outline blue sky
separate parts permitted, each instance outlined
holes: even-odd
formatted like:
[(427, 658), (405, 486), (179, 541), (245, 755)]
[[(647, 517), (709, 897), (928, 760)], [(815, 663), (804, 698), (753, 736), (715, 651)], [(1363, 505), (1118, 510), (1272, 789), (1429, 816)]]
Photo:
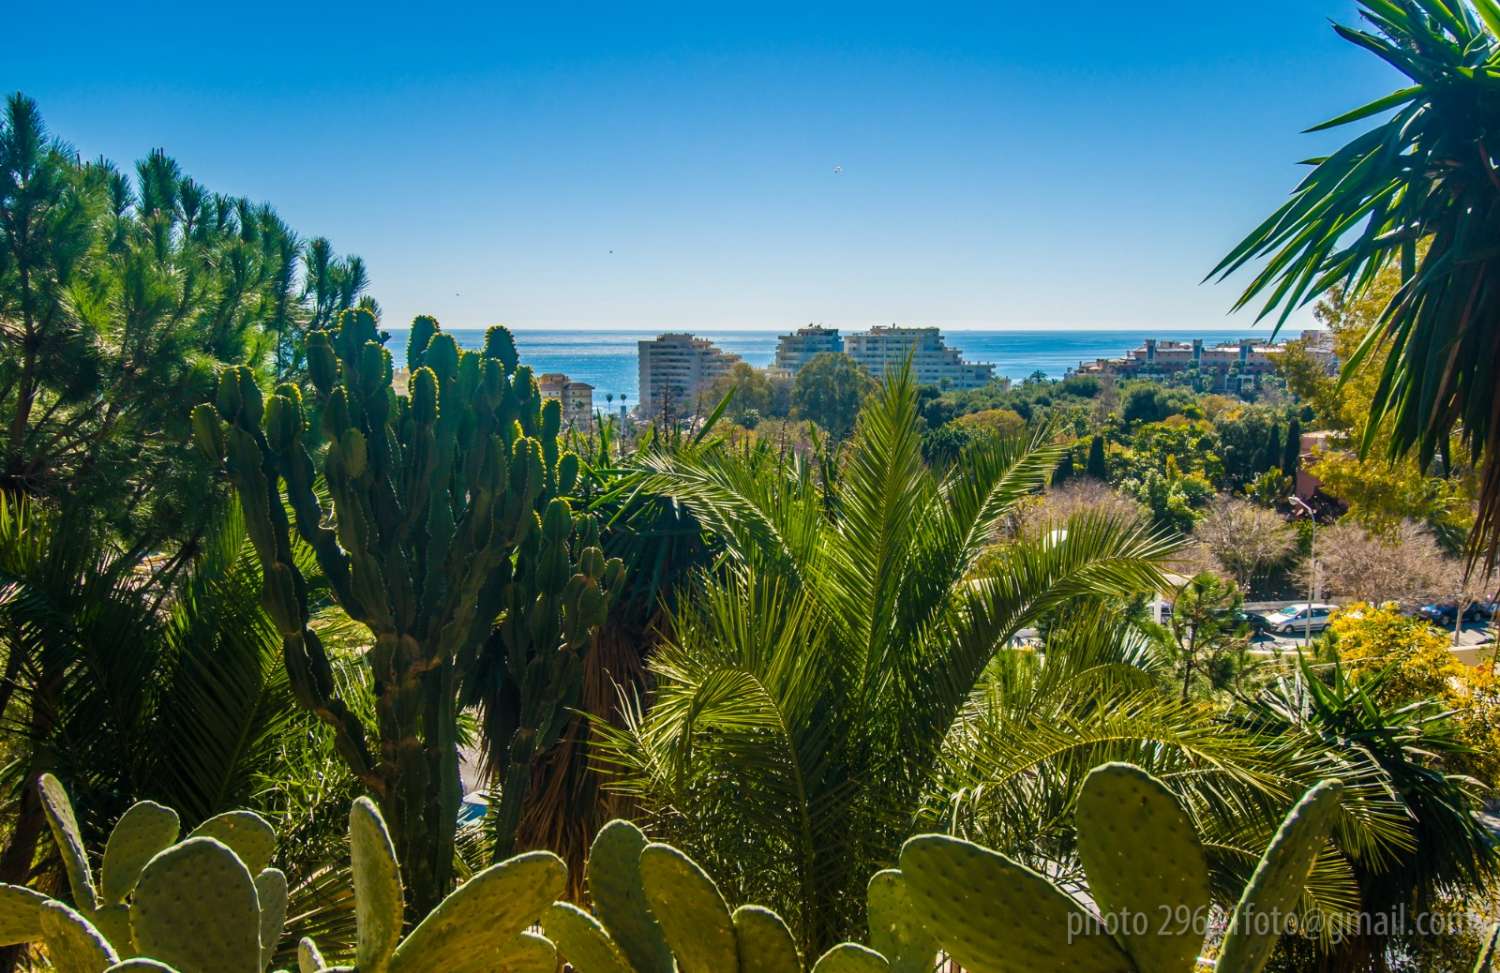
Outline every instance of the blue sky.
[(1234, 289), (1198, 285), (1219, 256), (1282, 199), (1299, 174), (1294, 162), (1332, 144), (1298, 130), (1398, 86), (1385, 68), (1333, 36), (1328, 19), (1352, 20), (1354, 0), (1039, 4), (1000, 1), (981, 5), (682, 5), (493, 4), (467, 10), (435, 5), (159, 6), (27, 3), (4, 17), (19, 38), (0, 67), (0, 87), (36, 96), (52, 128), (86, 155), (131, 162), (160, 145), (210, 188), (271, 201), (297, 229), (365, 257), (389, 327), (428, 311), (453, 328), (505, 321), (518, 328), (784, 328), (814, 319), (846, 328), (893, 321), (953, 327), (1246, 327), (1249, 316), (1225, 317)]

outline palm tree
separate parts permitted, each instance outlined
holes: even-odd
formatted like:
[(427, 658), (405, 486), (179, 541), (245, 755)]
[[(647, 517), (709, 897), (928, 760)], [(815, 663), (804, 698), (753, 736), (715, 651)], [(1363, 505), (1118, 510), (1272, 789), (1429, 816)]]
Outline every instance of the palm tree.
[(1500, 123), (1500, 3), (1495, 0), (1359, 0), (1367, 30), (1335, 25), (1338, 34), (1397, 68), (1412, 84), (1311, 129), (1320, 131), (1390, 113), (1386, 119), (1313, 165), (1290, 199), (1226, 256), (1210, 276), (1225, 276), (1256, 260), (1269, 259), (1236, 303), (1237, 308), (1265, 296), (1262, 318), (1280, 309), (1278, 327), (1292, 311), (1335, 287), (1355, 296), (1369, 288), (1383, 269), (1399, 265), (1402, 284), (1345, 368), (1347, 374), (1368, 365), (1383, 367), (1362, 449), (1367, 451), (1382, 437), (1392, 458), (1416, 453), (1424, 467), (1447, 446), (1455, 429), (1476, 463), (1484, 460), (1477, 525), (1471, 538), (1471, 554), (1493, 566), (1500, 546), (1500, 409), (1495, 370), (1500, 354), (1500, 175), (1493, 135)]
[[(315, 880), (343, 855), (342, 813), (359, 790), (332, 749), (327, 733), (295, 704), (282, 660), (280, 635), (259, 605), (260, 568), (236, 505), (220, 510), (194, 564), (164, 600), (143, 569), (134, 569), (99, 548), (77, 525), (34, 502), (0, 493), (0, 667), (0, 719), (8, 762), (0, 772), (0, 819), (5, 822), (0, 881), (23, 885), (46, 879), (59, 867), (33, 785), (43, 770), (58, 775), (73, 795), (88, 848), (101, 849), (110, 826), (135, 799), (153, 799), (177, 809), (188, 827), (221, 811), (250, 806), (269, 816), (281, 833), (280, 863), (294, 885), (293, 912), (306, 922), (327, 920), (328, 895)], [(341, 667), (337, 677), (353, 699), (368, 699), (356, 662)], [(339, 621), (329, 619), (329, 639), (339, 642)], [(0, 968), (15, 958), (0, 956)]]
[(722, 548), (719, 568), (702, 574), (698, 592), (674, 610), (650, 667), (657, 683), (649, 709), (628, 697), (623, 729), (599, 724), (598, 762), (654, 819), (656, 826), (688, 845), (735, 897), (771, 901), (788, 916), (808, 954), (858, 930), (864, 884), (873, 870), (893, 861), (919, 807), (943, 743), (992, 657), (1023, 627), (1037, 623), (1061, 607), (1098, 597), (1121, 598), (1160, 586), (1159, 564), (1174, 548), (1165, 538), (1099, 515), (1081, 515), (1040, 538), (993, 549), (1001, 523), (1019, 501), (1046, 484), (1060, 451), (1043, 438), (978, 443), (940, 477), (922, 463), (916, 386), (908, 370), (890, 377), (866, 405), (837, 476), (819, 476), (807, 463), (767, 447), (686, 449), (647, 455), (639, 488), (685, 505)]

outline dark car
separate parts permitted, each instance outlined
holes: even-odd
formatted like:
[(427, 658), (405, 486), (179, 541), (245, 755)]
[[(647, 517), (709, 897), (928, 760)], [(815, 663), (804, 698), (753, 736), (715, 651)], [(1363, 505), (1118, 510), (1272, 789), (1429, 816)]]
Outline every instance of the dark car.
[(1234, 613), (1234, 620), (1236, 624), (1246, 626), (1252, 636), (1261, 636), (1269, 633), (1273, 625), (1264, 613), (1248, 610), (1239, 610)]
[[(1436, 625), (1451, 629), (1455, 625), (1459, 606), (1454, 602), (1442, 602), (1424, 605), (1417, 609), (1417, 615)], [(1464, 624), (1489, 621), (1494, 615), (1495, 607), (1493, 603), (1488, 604), (1476, 602), (1470, 604), (1464, 609), (1463, 616)]]

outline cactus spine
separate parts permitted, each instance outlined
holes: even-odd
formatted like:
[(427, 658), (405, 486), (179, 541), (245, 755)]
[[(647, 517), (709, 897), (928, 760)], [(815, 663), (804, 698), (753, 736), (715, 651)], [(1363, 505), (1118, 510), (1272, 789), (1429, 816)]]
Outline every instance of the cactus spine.
[[(414, 320), (408, 349), (409, 395), (398, 398), (392, 387), (392, 362), (368, 310), (348, 310), (334, 330), (309, 333), (306, 358), (316, 401), (307, 409), (296, 386), (281, 385), (265, 402), (246, 368), (222, 372), (215, 404), (194, 409), (193, 426), (200, 446), (226, 462), (264, 569), (264, 604), (280, 630), (297, 699), (335, 729), (339, 751), (376, 797), (391, 829), (414, 914), (430, 912), (450, 886), (453, 839), (461, 793), (455, 736), (460, 694), (484, 708), (505, 782), (500, 812), (501, 848), (508, 847), (525, 793), (531, 757), (554, 738), (561, 715), (577, 693), (579, 661), (608, 606), (608, 593), (623, 572), (618, 561), (607, 562), (564, 498), (577, 476), (578, 458), (560, 451), (557, 404), (542, 405), (529, 369), (517, 364), (513, 341), (505, 328), (490, 328), (482, 352), (465, 352), (427, 316)], [(311, 548), (338, 604), (373, 634), (368, 659), (376, 690), (376, 725), (370, 733), (336, 696), (326, 652), (309, 624), (308, 588), (291, 555), (291, 523)], [(314, 489), (320, 471), (332, 501), (331, 518)], [(499, 619), (498, 641), (488, 638)]]

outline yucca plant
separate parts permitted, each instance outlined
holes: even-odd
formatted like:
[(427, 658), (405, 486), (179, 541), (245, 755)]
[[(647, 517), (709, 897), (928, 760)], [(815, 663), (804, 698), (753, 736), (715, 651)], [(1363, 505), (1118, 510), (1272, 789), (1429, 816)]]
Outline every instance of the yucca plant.
[(1296, 309), (1337, 287), (1354, 296), (1370, 287), (1384, 267), (1399, 266), (1402, 284), (1345, 368), (1346, 376), (1386, 356), (1362, 450), (1380, 447), (1393, 458), (1415, 453), (1425, 467), (1456, 432), (1476, 463), (1484, 460), (1478, 522), (1471, 539), (1471, 553), (1493, 565), (1500, 541), (1500, 403), (1495, 384), (1500, 352), (1500, 159), (1500, 3), (1495, 0), (1359, 0), (1366, 29), (1335, 25), (1338, 35), (1396, 67), (1411, 84), (1310, 129), (1316, 132), (1387, 116), (1329, 156), (1311, 160), (1312, 169), (1285, 203), (1226, 256), (1210, 276), (1226, 276), (1253, 262), (1266, 261), (1237, 302), (1236, 309), (1263, 298), (1262, 318), (1279, 311), (1278, 326)]

